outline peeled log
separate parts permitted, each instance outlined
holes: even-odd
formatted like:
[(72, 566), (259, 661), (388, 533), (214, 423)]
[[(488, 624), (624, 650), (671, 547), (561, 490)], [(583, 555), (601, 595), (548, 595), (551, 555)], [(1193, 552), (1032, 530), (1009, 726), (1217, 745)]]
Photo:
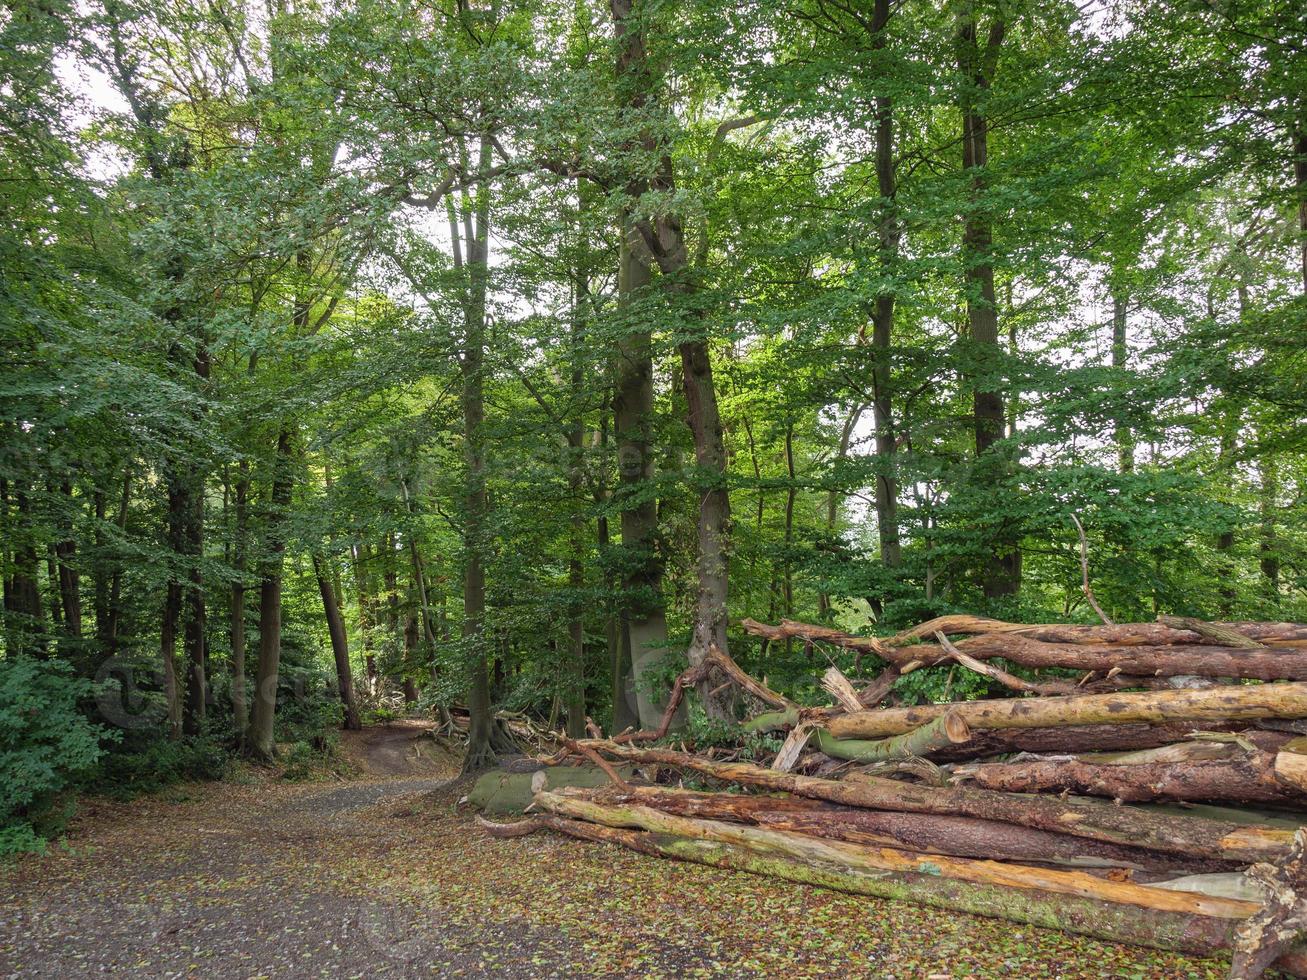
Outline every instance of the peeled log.
[(827, 728), (836, 738), (880, 738), (913, 730), (949, 712), (957, 713), (972, 729), (1030, 728), (1140, 722), (1157, 723), (1246, 720), (1266, 718), (1301, 718), (1307, 716), (1307, 682), (1252, 685), (1232, 685), (1202, 690), (1154, 691), (1043, 698), (1016, 698), (854, 712), (829, 718)]
[(939, 815), (910, 814), (840, 806), (805, 798), (733, 793), (708, 793), (658, 787), (633, 787), (630, 793), (614, 794), (611, 790), (587, 791), (564, 791), (564, 795), (586, 795), (602, 801), (632, 802), (681, 816), (756, 824), (775, 829), (862, 844), (877, 844), (962, 857), (1038, 862), (1086, 868), (1115, 867), (1162, 873), (1211, 873), (1234, 870), (1238, 865), (1208, 858), (1188, 858), (1068, 836), (996, 821)]
[[(1218, 955), (1229, 949), (1236, 920), (1165, 912), (1032, 889), (1015, 889), (957, 881), (930, 874), (867, 871), (823, 863), (813, 864), (717, 841), (693, 839), (675, 835), (609, 827), (544, 814), (524, 823), (529, 831), (546, 828), (586, 840), (616, 844), (646, 854), (771, 877), (855, 894), (902, 901), (1084, 935), (1099, 939), (1202, 956)], [(1294, 976), (1307, 976), (1307, 954), (1296, 948), (1282, 955), (1274, 966)], [(522, 832), (515, 825), (486, 828), (498, 836), (519, 836)]]
[(1179, 762), (1126, 765), (1093, 763), (1076, 760), (1046, 760), (982, 764), (966, 773), (980, 788), (1017, 793), (1058, 792), (1108, 797), (1128, 802), (1209, 801), (1285, 805), (1300, 805), (1307, 801), (1307, 795), (1286, 786), (1276, 779), (1275, 754), (1258, 751), (1247, 753), (1237, 749), (1229, 758)]
[(612, 757), (634, 763), (671, 766), (695, 771), (722, 780), (841, 804), (885, 810), (971, 817), (1005, 822), (1090, 839), (1199, 858), (1209, 858), (1246, 863), (1276, 859), (1287, 853), (1291, 835), (1283, 830), (1160, 813), (1090, 801), (1025, 796), (964, 787), (928, 787), (864, 775), (855, 780), (838, 781), (781, 772), (746, 763), (726, 763), (667, 749), (638, 749), (599, 739), (581, 743)]
[(890, 761), (914, 756), (923, 757), (948, 746), (965, 743), (970, 738), (970, 732), (965, 722), (954, 713), (944, 713), (930, 722), (911, 731), (894, 737), (876, 740), (840, 740), (819, 729), (813, 733), (812, 744), (822, 752), (834, 758), (864, 762)]

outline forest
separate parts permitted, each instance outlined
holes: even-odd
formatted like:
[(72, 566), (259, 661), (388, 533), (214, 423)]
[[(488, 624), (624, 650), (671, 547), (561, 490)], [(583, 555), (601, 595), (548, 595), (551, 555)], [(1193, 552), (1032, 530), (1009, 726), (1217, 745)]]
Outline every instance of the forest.
[[(338, 751), (341, 730), (417, 717), (457, 745), (467, 774), (524, 751), (523, 731), (567, 740), (655, 728), (706, 747), (738, 740), (742, 703), (706, 673), (711, 662), (778, 709), (821, 706), (827, 665), (858, 679), (895, 660), (881, 640), (936, 616), (981, 616), (1017, 624), (1307, 622), (1307, 15), (1291, 0), (570, 0), (9, 0), (0, 11), (0, 768), (0, 854), (40, 849), (68, 820), (70, 793), (141, 793), (175, 781), (220, 778), (236, 760), (311, 768)], [(1019, 660), (988, 674), (945, 657), (898, 673), (884, 692), (896, 711), (1020, 691), (1080, 675)], [(898, 734), (849, 722), (849, 736)]]

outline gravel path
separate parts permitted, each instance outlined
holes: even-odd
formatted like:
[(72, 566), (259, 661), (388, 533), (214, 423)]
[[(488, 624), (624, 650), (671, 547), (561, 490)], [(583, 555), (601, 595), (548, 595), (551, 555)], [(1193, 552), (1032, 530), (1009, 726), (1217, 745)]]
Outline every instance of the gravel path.
[(454, 759), (411, 755), (421, 730), (393, 726), (354, 737), (346, 748), (368, 775), (352, 782), (208, 784), (126, 804), (89, 801), (62, 848), (0, 872), (0, 977), (364, 977), (874, 977), (883, 980), (1011, 976), (1040, 977), (1217, 978), (1229, 966), (1088, 941), (1052, 932), (796, 886), (741, 874), (653, 859), (624, 850), (542, 834), (510, 840), (487, 839), (456, 801), (468, 784), (453, 782)]

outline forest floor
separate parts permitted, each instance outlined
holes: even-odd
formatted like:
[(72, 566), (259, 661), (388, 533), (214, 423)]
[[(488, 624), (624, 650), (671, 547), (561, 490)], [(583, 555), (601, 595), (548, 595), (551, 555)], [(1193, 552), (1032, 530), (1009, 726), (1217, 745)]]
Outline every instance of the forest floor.
[(490, 840), (457, 802), (469, 783), (455, 779), (458, 760), (422, 734), (421, 725), (398, 723), (348, 736), (342, 750), (357, 776), (294, 784), (255, 774), (233, 782), (201, 784), (130, 802), (85, 801), (63, 844), (0, 871), (0, 977), (82, 977), (114, 972), (143, 977), (633, 977), (856, 976), (889, 979), (989, 977), (1146, 978), (1225, 977), (1229, 965), (1102, 943), (1050, 931), (805, 887), (733, 872), (659, 860), (621, 849), (543, 834), (508, 840)]

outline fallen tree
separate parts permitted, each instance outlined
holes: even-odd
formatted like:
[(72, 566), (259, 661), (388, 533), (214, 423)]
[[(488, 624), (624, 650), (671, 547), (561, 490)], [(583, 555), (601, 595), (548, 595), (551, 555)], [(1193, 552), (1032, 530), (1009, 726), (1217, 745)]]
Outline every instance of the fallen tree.
[(1210, 689), (1136, 692), (1045, 698), (1014, 698), (845, 713), (830, 719), (826, 727), (835, 738), (873, 738), (903, 734), (928, 723), (946, 713), (955, 713), (972, 729), (1015, 728), (1035, 728), (1136, 722), (1159, 723), (1249, 720), (1269, 718), (1301, 718), (1307, 716), (1307, 683), (1281, 683), (1254, 685), (1226, 685)]
[[(1181, 899), (1181, 911), (1097, 898), (1073, 892), (1047, 892), (1026, 879), (1023, 887), (942, 876), (931, 861), (906, 859), (916, 870), (888, 870), (852, 860), (837, 847), (811, 853), (807, 848), (776, 847), (667, 832), (630, 829), (549, 814), (508, 825), (482, 824), (496, 836), (518, 836), (545, 828), (582, 839), (616, 844), (652, 855), (752, 873), (864, 895), (904, 901), (1066, 931), (1101, 939), (1199, 955), (1213, 955), (1230, 949), (1238, 923), (1257, 911), (1253, 903), (1194, 898)], [(1274, 966), (1294, 975), (1307, 977), (1307, 956), (1300, 947), (1277, 952)], [(1220, 914), (1194, 912), (1193, 903)]]
[(646, 765), (661, 765), (694, 771), (717, 779), (846, 805), (914, 813), (949, 814), (1001, 821), (1074, 836), (1196, 858), (1212, 858), (1243, 863), (1277, 859), (1286, 855), (1291, 837), (1289, 832), (1190, 817), (1179, 817), (1086, 801), (1003, 793), (965, 787), (936, 787), (915, 785), (861, 774), (855, 779), (835, 780), (782, 772), (747, 763), (721, 762), (674, 750), (625, 746), (606, 740), (587, 740), (581, 744), (616, 759)]
[[(1183, 676), (1307, 681), (1307, 628), (1297, 626), (1283, 631), (1292, 641), (1273, 638), (1276, 645), (1252, 648), (1193, 643), (1106, 643), (1091, 639), (1050, 639), (1058, 633), (1042, 626), (1034, 636), (1011, 630), (987, 631), (956, 643), (958, 649), (979, 661), (999, 657), (1029, 668), (1060, 668), (1124, 676), (1123, 685), (1131, 678), (1150, 679)], [(914, 642), (920, 637), (958, 630), (947, 618), (930, 622), (912, 631), (912, 646), (890, 639), (854, 636), (826, 627), (787, 621), (773, 627), (746, 619), (742, 624), (748, 632), (775, 640), (788, 637), (828, 643), (864, 654), (872, 654), (897, 665), (912, 663), (928, 666), (950, 662), (951, 654), (939, 644)], [(1122, 627), (1074, 627), (1078, 630), (1114, 630)]]
[(1128, 802), (1157, 801), (1215, 801), (1293, 806), (1307, 803), (1307, 794), (1276, 777), (1276, 754), (1257, 750), (1247, 752), (1234, 745), (1224, 758), (1129, 764), (1092, 762), (1079, 759), (1042, 759), (1005, 763), (987, 763), (968, 768), (965, 776), (981, 788), (1018, 793), (1048, 792), (1103, 796)]
[(963, 857), (1040, 862), (1079, 868), (1115, 868), (1169, 875), (1226, 872), (1238, 869), (1238, 863), (1201, 857), (1188, 857), (1084, 839), (1002, 822), (963, 817), (875, 810), (843, 806), (800, 797), (728, 792), (703, 792), (652, 786), (631, 786), (628, 791), (562, 789), (563, 795), (575, 795), (622, 804), (636, 804), (687, 817), (757, 824), (766, 827), (855, 843), (888, 845), (926, 853), (937, 853)]

